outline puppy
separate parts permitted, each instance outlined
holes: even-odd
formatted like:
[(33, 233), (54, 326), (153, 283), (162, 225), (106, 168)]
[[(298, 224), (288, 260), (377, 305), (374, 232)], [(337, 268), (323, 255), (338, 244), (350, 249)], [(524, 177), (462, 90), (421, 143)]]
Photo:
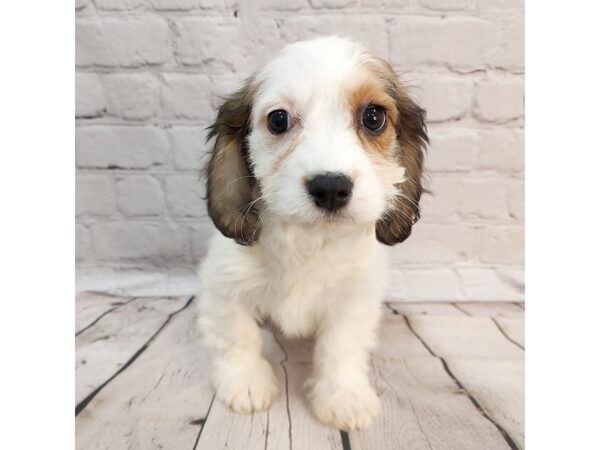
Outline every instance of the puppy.
[(305, 384), (311, 409), (321, 422), (345, 430), (365, 428), (380, 410), (380, 402), (369, 380), (369, 350), (374, 348), (385, 284), (386, 247), (406, 240), (418, 218), (424, 150), (428, 142), (424, 111), (409, 96), (389, 65), (349, 39), (327, 37), (288, 45), (246, 81), (243, 87), (223, 103), (208, 136), (215, 141), (206, 170), (208, 212), (220, 234), (215, 235), (200, 271), (202, 286), (199, 304), (199, 326), (205, 345), (214, 349), (213, 382), (217, 397), (236, 412), (247, 413), (267, 409), (280, 391), (273, 369), (261, 354), (260, 323), (267, 318), (289, 337), (316, 337), (312, 374)]

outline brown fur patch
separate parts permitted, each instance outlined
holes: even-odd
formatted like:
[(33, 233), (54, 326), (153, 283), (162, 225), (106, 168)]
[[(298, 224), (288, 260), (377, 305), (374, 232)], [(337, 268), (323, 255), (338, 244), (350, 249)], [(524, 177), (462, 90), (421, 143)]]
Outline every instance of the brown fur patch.
[[(390, 100), (393, 106), (388, 112), (389, 123), (380, 138), (365, 139), (359, 132), (359, 137), (367, 149), (376, 150), (385, 156), (391, 155), (405, 170), (405, 181), (396, 185), (399, 195), (394, 199), (392, 207), (387, 210), (377, 223), (376, 234), (379, 241), (390, 246), (403, 241), (411, 234), (412, 226), (420, 217), (419, 201), (423, 191), (422, 180), (424, 154), (428, 140), (425, 119), (426, 112), (410, 98), (402, 84), (388, 63), (378, 58), (372, 58), (363, 65), (368, 77), (368, 88), (360, 88), (352, 99), (361, 98), (361, 99), (376, 98), (373, 102), (388, 108)], [(357, 105), (361, 102), (354, 100), (354, 104)]]
[(241, 89), (226, 99), (219, 109), (215, 122), (210, 126), (207, 140), (216, 139), (205, 172), (207, 183), (207, 204), (209, 216), (222, 234), (244, 245), (251, 245), (259, 236), (258, 210), (256, 201), (260, 194), (248, 157), (246, 137), (250, 130), (250, 116), (257, 87), (251, 77)]
[[(350, 87), (346, 95), (348, 104), (355, 120), (355, 128), (358, 136), (364, 148), (373, 153), (378, 154), (386, 152), (390, 147), (395, 135), (396, 108), (393, 100), (387, 93), (383, 84), (375, 77), (367, 75), (368, 72), (358, 79), (357, 83)], [(385, 127), (382, 132), (377, 133), (373, 133), (366, 129), (362, 124), (362, 116), (365, 108), (370, 105), (378, 105), (383, 107), (386, 112), (386, 122)]]

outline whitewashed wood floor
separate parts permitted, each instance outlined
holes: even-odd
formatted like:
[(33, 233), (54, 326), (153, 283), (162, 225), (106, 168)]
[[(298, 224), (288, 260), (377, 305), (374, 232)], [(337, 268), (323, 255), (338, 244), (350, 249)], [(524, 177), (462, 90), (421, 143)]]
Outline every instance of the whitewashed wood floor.
[(320, 425), (308, 410), (301, 387), (310, 369), (310, 342), (289, 342), (265, 328), (265, 356), (272, 362), (284, 392), (269, 411), (248, 416), (234, 414), (215, 399), (208, 378), (209, 357), (199, 344), (194, 324), (195, 298), (118, 298), (89, 293), (78, 294), (76, 305), (76, 440), (78, 449), (284, 449), (364, 449), (449, 450), (524, 449), (524, 305), (520, 303), (484, 303), (386, 304), (380, 335), (380, 343), (372, 358), (373, 379), (383, 403), (383, 412), (366, 431), (346, 433)]

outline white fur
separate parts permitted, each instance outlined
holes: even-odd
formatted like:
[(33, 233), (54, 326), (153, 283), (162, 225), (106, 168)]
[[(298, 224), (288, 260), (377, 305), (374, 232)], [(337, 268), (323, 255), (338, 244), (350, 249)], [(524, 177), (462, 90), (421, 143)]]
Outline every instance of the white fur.
[[(248, 139), (255, 176), (260, 181), (265, 207), (262, 213), (260, 239), (252, 246), (242, 246), (219, 234), (214, 237), (200, 272), (203, 288), (199, 304), (199, 325), (205, 344), (215, 350), (213, 380), (218, 398), (238, 412), (247, 413), (268, 408), (280, 390), (269, 363), (262, 357), (259, 323), (268, 318), (288, 336), (301, 337), (316, 336), (313, 371), (306, 385), (308, 398), (315, 414), (322, 422), (346, 430), (366, 427), (380, 410), (379, 400), (369, 381), (369, 351), (376, 344), (376, 331), (384, 292), (386, 256), (384, 247), (375, 238), (375, 224), (395, 191), (393, 185), (403, 178), (403, 169), (398, 167), (377, 167), (361, 145), (353, 126), (353, 118), (340, 95), (340, 87), (352, 80), (359, 61), (368, 56), (358, 44), (339, 38), (324, 38), (288, 46), (256, 75), (261, 87), (253, 107), (252, 118), (253, 130)], [(307, 195), (303, 178), (327, 171), (342, 172), (354, 177), (354, 187), (351, 200), (339, 221), (328, 221)], [(294, 128), (283, 136), (272, 136), (264, 126), (264, 117), (269, 111), (283, 107), (294, 114)], [(278, 156), (300, 135), (298, 147), (275, 169)]]

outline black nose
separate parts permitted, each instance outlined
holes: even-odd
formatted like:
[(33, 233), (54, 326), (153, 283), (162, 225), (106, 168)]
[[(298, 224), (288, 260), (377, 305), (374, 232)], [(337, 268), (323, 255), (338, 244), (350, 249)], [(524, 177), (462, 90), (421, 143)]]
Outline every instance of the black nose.
[(328, 173), (314, 176), (308, 183), (308, 192), (312, 197), (316, 205), (326, 210), (333, 212), (345, 206), (350, 199), (353, 185), (352, 181), (346, 176), (342, 174), (332, 173)]

